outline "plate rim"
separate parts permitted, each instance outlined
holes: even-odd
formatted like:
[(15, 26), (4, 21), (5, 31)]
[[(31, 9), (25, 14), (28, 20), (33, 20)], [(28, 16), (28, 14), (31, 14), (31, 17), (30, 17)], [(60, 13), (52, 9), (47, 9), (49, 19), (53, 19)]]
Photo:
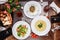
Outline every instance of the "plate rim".
[[(25, 21), (18, 21), (13, 25), (12, 30), (12, 35), (17, 39), (25, 39), (29, 37), (31, 32), (31, 29), (29, 24)], [(25, 22), (29, 27), (28, 26), (29, 32), (28, 36), (26, 33), (27, 36), (25, 38), (21, 37), (23, 38), (19, 37), (21, 38), (16, 37), (16, 36), (13, 32), (14, 26), (18, 23), (20, 22)]]
[[(38, 13), (39, 16), (41, 14), (41, 11), (42, 11), (40, 3), (36, 1), (30, 1), (28, 2), (24, 5), (24, 8), (23, 8), (24, 13), (27, 17), (29, 17), (29, 18), (34, 18), (35, 16), (31, 16), (27, 14), (25, 11), (25, 8), (27, 4), (33, 2), (37, 3), (39, 6), (40, 7), (40, 13)], [(36, 16), (37, 16), (37, 15)]]
[[(35, 33), (36, 35), (38, 35), (38, 36), (43, 36), (46, 35), (50, 30), (51, 29), (51, 22), (49, 21), (49, 19), (44, 16), (37, 16), (32, 20), (32, 22), (31, 22), (31, 28), (33, 33)], [(39, 34), (37, 32), (35, 32), (35, 30), (34, 31), (32, 25), (33, 25), (33, 22), (35, 18), (37, 18), (37, 17), (43, 17), (46, 18), (49, 21), (49, 25), (50, 27), (47, 26), (48, 28), (46, 30), (48, 29), (48, 31), (45, 33), (44, 34)], [(35, 21), (36, 21), (36, 20)], [(49, 28), (49, 29), (48, 28)], [(37, 31), (37, 30), (36, 31)]]

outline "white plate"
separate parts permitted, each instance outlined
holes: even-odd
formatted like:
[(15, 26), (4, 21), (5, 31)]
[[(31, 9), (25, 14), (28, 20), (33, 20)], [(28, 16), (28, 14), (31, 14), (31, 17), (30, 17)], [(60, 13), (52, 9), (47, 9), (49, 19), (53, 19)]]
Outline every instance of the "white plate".
[[(37, 35), (41, 36), (45, 35), (50, 31), (51, 25), (50, 21), (48, 20), (49, 19), (44, 16), (38, 16), (34, 18), (31, 23), (31, 27), (33, 32)], [(34, 25), (35, 25), (35, 24), (38, 20), (42, 20), (46, 22), (47, 25), (45, 30), (41, 32), (37, 30), (36, 29)]]
[(9, 0), (0, 0), (0, 4), (3, 4), (7, 2)]
[[(12, 33), (15, 38), (20, 39), (25, 39), (29, 36), (31, 32), (30, 27), (28, 23), (24, 21), (19, 21), (15, 23), (12, 28)], [(25, 25), (27, 25), (25, 26), (29, 29), (28, 30), (25, 36), (24, 37), (20, 37), (17, 35), (17, 31), (16, 30), (19, 25), (22, 25), (20, 24)]]
[[(30, 1), (26, 3), (24, 7), (24, 10), (23, 10), (26, 16), (30, 18), (34, 18), (36, 16), (41, 14), (41, 6), (39, 2), (34, 1)], [(33, 13), (29, 11), (29, 9), (31, 6), (35, 6), (35, 12)]]

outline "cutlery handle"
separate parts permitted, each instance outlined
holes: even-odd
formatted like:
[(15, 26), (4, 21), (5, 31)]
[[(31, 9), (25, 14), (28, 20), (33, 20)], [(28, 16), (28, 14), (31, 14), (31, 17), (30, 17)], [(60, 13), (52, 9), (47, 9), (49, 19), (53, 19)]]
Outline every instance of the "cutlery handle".
[(12, 35), (12, 30), (13, 29), (9, 28), (7, 30), (0, 32), (0, 40), (3, 40), (7, 37), (11, 35)]

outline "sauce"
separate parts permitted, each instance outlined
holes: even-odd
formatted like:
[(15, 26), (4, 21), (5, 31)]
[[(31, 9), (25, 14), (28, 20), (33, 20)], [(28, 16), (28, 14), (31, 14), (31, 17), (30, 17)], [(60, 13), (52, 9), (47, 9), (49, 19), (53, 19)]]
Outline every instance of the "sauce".
[(23, 13), (22, 15), (22, 12), (17, 12), (16, 15), (17, 13), (17, 17), (22, 17)]
[(35, 7), (33, 6), (30, 7), (30, 12), (34, 12), (35, 11)]

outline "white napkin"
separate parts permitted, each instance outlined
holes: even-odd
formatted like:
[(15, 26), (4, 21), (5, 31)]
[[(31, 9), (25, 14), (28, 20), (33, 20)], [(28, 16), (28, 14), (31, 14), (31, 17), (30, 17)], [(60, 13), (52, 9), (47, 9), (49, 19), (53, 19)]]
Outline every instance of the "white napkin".
[(0, 0), (0, 4), (3, 4), (9, 0)]
[(51, 8), (52, 6), (53, 10), (55, 10), (58, 14), (60, 12), (60, 8), (54, 3), (56, 2), (52, 2), (50, 5)]

